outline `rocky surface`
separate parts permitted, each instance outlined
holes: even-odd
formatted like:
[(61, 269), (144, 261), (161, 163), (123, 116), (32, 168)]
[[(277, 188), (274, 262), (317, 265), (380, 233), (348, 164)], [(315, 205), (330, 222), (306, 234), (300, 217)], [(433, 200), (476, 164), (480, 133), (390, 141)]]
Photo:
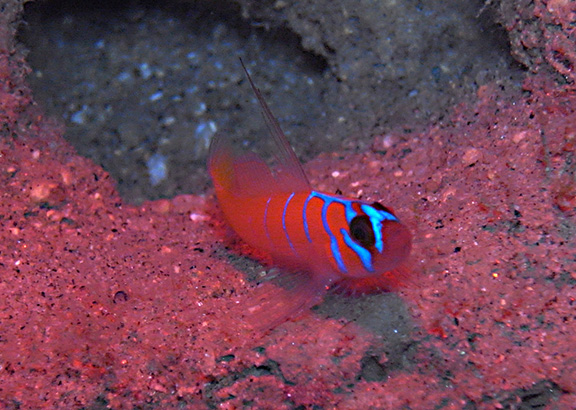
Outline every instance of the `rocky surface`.
[[(0, 205), (0, 401), (2, 408), (252, 408), (273, 409), (318, 408), (572, 409), (576, 400), (575, 251), (576, 188), (575, 183), (576, 96), (571, 72), (550, 72), (552, 65), (532, 67), (520, 86), (497, 80), (478, 87), (472, 97), (452, 107), (448, 114), (417, 127), (407, 121), (370, 134), (363, 149), (322, 152), (304, 165), (313, 186), (319, 189), (372, 199), (391, 205), (414, 233), (413, 284), (398, 293), (352, 298), (332, 295), (310, 312), (265, 333), (253, 331), (243, 321), (257, 282), (271, 271), (248, 258), (255, 255), (227, 235), (210, 189), (196, 195), (184, 195), (132, 205), (120, 196), (109, 173), (79, 154), (63, 138), (63, 125), (46, 117), (34, 102), (26, 77), (30, 71), (23, 49), (15, 39), (22, 3), (9, 1), (0, 14), (0, 113), (3, 123), (0, 151), (1, 200)], [(543, 10), (552, 3), (533, 2), (527, 10)], [(279, 292), (272, 281), (262, 285)]]

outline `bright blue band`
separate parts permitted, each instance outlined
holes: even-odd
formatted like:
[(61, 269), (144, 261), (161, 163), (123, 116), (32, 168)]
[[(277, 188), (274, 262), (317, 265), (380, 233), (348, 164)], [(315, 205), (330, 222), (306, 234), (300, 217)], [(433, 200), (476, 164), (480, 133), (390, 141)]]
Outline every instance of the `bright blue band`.
[(381, 210), (379, 210), (369, 205), (363, 204), (361, 206), (362, 211), (368, 216), (371, 222), (373, 230), (375, 237), (375, 247), (381, 254), (383, 251), (382, 223), (382, 221), (386, 220), (390, 220), (395, 221), (398, 219), (395, 216), (388, 212)]
[(339, 231), (342, 233), (345, 243), (357, 254), (361, 261), (365, 269), (369, 272), (374, 272), (372, 261), (372, 256), (370, 252), (352, 239), (349, 234), (344, 228)]
[(288, 234), (286, 226), (286, 219), (285, 221), (288, 206), (292, 198), (294, 197), (295, 193), (291, 193), (286, 202), (283, 210), (282, 219), (282, 224), (285, 235), (290, 246), (293, 251), (296, 252), (292, 242)]

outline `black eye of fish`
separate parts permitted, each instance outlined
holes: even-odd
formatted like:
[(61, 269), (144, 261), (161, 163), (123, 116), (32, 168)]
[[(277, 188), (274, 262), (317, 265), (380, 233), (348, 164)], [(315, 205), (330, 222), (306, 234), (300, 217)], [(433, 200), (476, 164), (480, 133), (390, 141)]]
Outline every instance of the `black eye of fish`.
[(374, 202), (371, 206), (376, 209), (380, 211), (383, 211), (388, 213), (392, 215), (394, 215), (394, 213), (388, 208), (384, 206), (377, 202)]
[(367, 249), (373, 247), (375, 244), (375, 237), (371, 222), (368, 216), (364, 215), (360, 215), (355, 217), (351, 220), (349, 228), (351, 237), (363, 247)]

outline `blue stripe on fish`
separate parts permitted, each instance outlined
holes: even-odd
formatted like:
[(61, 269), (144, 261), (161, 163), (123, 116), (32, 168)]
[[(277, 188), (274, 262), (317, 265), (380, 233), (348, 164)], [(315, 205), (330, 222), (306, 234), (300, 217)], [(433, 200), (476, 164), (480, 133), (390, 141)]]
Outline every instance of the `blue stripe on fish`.
[(323, 200), (326, 204), (330, 205), (330, 203), (334, 202), (342, 204), (345, 208), (345, 215), (348, 225), (355, 216), (357, 216), (357, 212), (352, 208), (352, 202), (348, 200), (345, 200), (324, 194), (320, 193), (321, 192), (312, 191), (306, 200), (303, 207), (303, 221), (305, 233), (307, 237), (309, 242), (312, 242), (309, 232), (306, 213), (307, 208), (310, 200), (315, 197)]
[(294, 252), (296, 252), (292, 242), (287, 231), (286, 224), (286, 215), (288, 206), (292, 198), (294, 197), (295, 193), (291, 193), (286, 202), (283, 210), (282, 219), (282, 224), (285, 235), (291, 248)]
[(340, 231), (343, 236), (345, 243), (357, 254), (361, 261), (365, 269), (370, 272), (374, 272), (372, 261), (372, 256), (370, 252), (366, 249), (357, 243), (351, 238), (349, 234), (345, 229), (341, 229)]
[(305, 233), (309, 243), (313, 242), (312, 241), (310, 236), (306, 213), (309, 202), (314, 196), (314, 191), (312, 191), (305, 201), (303, 207), (302, 215), (303, 221), (303, 225)]
[(330, 246), (332, 254), (340, 271), (347, 274), (347, 270), (345, 266), (339, 249), (337, 240), (335, 236), (332, 232), (329, 226), (327, 219), (327, 214), (328, 208), (334, 201), (331, 200), (332, 198), (324, 196), (324, 204), (322, 208), (321, 216), (324, 228), (326, 232), (330, 238)]
[(325, 232), (327, 233), (330, 239), (330, 248), (334, 259), (340, 271), (344, 273), (348, 273), (342, 258), (336, 237), (331, 230), (327, 220), (327, 215), (328, 207), (333, 203), (337, 203), (343, 205), (345, 209), (345, 214), (348, 224), (352, 220), (356, 213), (353, 209), (350, 201), (324, 194), (316, 191), (312, 191), (304, 204), (303, 215), (304, 229), (309, 242), (311, 242), (306, 215), (307, 206), (310, 200), (315, 197), (321, 199), (324, 203), (322, 210), (321, 216)]
[(375, 246), (377, 250), (381, 253), (383, 250), (382, 225), (382, 222), (385, 220), (397, 221), (396, 217), (390, 213), (385, 211), (379, 210), (369, 205), (363, 204), (361, 206), (362, 211), (368, 216), (371, 222), (375, 237)]
[[(343, 273), (347, 273), (341, 254), (336, 236), (333, 234), (327, 220), (327, 215), (328, 207), (333, 203), (337, 203), (344, 206), (345, 217), (348, 225), (358, 214), (352, 206), (354, 202), (359, 203), (362, 211), (369, 217), (375, 237), (375, 248), (381, 253), (384, 247), (382, 233), (382, 222), (386, 220), (397, 221), (397, 218), (392, 214), (385, 211), (379, 210), (368, 204), (363, 204), (359, 202), (347, 200), (321, 193), (316, 191), (312, 191), (304, 203), (302, 216), (304, 229), (307, 238), (310, 243), (312, 242), (309, 230), (306, 212), (310, 200), (314, 198), (319, 198), (324, 202), (321, 216), (324, 228), (330, 239), (330, 246), (333, 257), (338, 267)], [(340, 232), (346, 245), (357, 254), (365, 269), (373, 273), (372, 256), (369, 251), (352, 239), (347, 230), (341, 228)]]

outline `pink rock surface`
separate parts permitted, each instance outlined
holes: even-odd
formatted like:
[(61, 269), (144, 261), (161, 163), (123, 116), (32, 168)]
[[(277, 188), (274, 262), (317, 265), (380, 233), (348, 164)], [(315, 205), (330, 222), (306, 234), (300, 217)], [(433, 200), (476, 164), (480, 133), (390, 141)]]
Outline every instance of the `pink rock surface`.
[(574, 46), (576, 39), (576, 32), (573, 27), (576, 20), (576, 3), (570, 0), (538, 0), (529, 2), (514, 0), (502, 0), (498, 5), (502, 22), (508, 31), (513, 55), (522, 63), (535, 72), (547, 71), (556, 73), (568, 79), (573, 85), (576, 80), (576, 52)]
[(574, 240), (573, 167), (576, 95), (552, 90), (536, 77), (526, 82), (526, 96), (508, 95), (496, 86), (481, 89), (477, 103), (457, 108), (452, 118), (419, 134), (396, 133), (375, 138), (374, 151), (345, 157), (325, 155), (307, 165), (314, 186), (372, 197), (387, 196), (415, 232), (415, 284), (401, 293), (419, 327), (414, 337), (418, 345), (414, 365), (391, 373), (386, 381), (358, 380), (362, 358), (379, 337), (356, 325), (311, 314), (285, 324), (266, 335), (252, 333), (233, 312), (249, 301), (253, 287), (242, 273), (227, 262), (211, 198), (184, 196), (134, 207), (122, 203), (106, 173), (72, 151), (59, 137), (3, 138), (0, 148), (2, 242), (0, 248), (2, 279), (0, 284), (1, 402), (6, 408), (71, 407), (92, 405), (99, 400), (115, 409), (156, 402), (164, 408), (185, 404), (203, 407), (240, 408), (250, 403), (260, 408), (292, 408), (298, 405), (347, 408), (431, 408), (444, 402), (449, 409), (473, 403), (479, 408), (494, 408), (502, 392), (528, 387), (542, 379), (555, 384), (564, 394), (549, 408), (567, 408), (576, 398), (576, 357)]
[(34, 112), (24, 81), (20, 54), (3, 48), (0, 65), (3, 86), (0, 101), (5, 130), (0, 146), (0, 236), (0, 407), (5, 408), (132, 408), (139, 406), (236, 409), (249, 407), (266, 409), (319, 408), (359, 409), (517, 408), (524, 399), (521, 392), (543, 382), (553, 393), (542, 398), (548, 409), (573, 409), (576, 402), (576, 329), (575, 188), (576, 94), (542, 76), (528, 77), (522, 94), (507, 91), (496, 84), (479, 89), (477, 100), (454, 108), (453, 116), (418, 133), (407, 129), (375, 137), (372, 151), (356, 154), (325, 154), (305, 166), (314, 187), (369, 198), (391, 204), (414, 232), (414, 283), (400, 293), (415, 322), (413, 359), (403, 366), (389, 367), (386, 354), (380, 351), (377, 365), (387, 373), (376, 381), (361, 376), (363, 358), (382, 347), (387, 338), (353, 322), (311, 313), (265, 334), (254, 332), (241, 321), (241, 307), (248, 304), (255, 287), (233, 263), (235, 252), (225, 250), (221, 223), (212, 196), (183, 196), (133, 207), (122, 202), (106, 172), (78, 155), (63, 141), (58, 128)]

